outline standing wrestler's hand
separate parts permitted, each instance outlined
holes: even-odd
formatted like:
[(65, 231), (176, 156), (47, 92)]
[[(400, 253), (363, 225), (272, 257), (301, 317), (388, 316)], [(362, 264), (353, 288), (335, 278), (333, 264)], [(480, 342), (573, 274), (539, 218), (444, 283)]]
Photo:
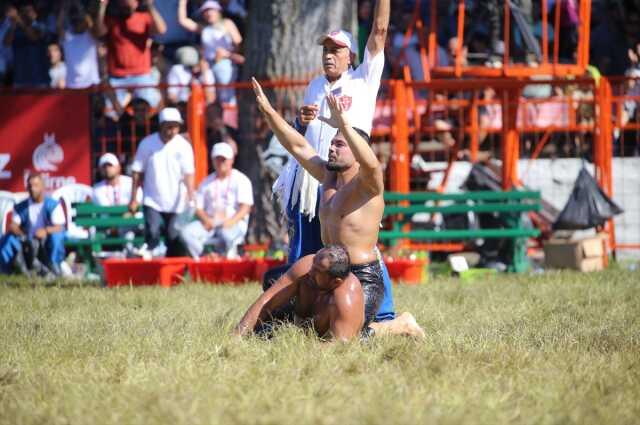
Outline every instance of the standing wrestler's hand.
[(273, 109), (268, 99), (264, 93), (261, 86), (256, 79), (252, 77), (251, 81), (254, 92), (256, 96), (256, 100), (260, 111), (264, 113), (271, 112)]
[(335, 128), (339, 128), (348, 125), (347, 119), (343, 109), (343, 107), (339, 100), (333, 94), (329, 94), (326, 98), (331, 114), (332, 115), (328, 118), (319, 115), (318, 119), (322, 121)]
[(298, 112), (298, 121), (302, 126), (306, 126), (318, 116), (319, 106), (315, 104), (311, 105), (306, 105), (302, 106)]

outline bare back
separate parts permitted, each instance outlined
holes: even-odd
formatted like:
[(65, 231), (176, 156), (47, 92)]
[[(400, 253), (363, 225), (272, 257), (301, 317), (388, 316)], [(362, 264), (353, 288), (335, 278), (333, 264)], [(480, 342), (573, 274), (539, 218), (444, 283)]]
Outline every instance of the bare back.
[(363, 264), (375, 261), (377, 257), (375, 249), (378, 239), (379, 225), (381, 221), (384, 209), (384, 202), (382, 193), (374, 194), (362, 188), (359, 174), (347, 183), (339, 185), (337, 179), (337, 172), (328, 172), (324, 181), (319, 213), (321, 226), (323, 244), (341, 244), (347, 247), (352, 264)]

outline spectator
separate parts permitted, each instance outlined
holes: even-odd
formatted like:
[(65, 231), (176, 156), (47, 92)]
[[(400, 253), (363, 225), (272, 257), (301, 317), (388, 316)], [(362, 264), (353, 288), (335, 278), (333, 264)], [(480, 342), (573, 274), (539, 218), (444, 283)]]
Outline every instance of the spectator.
[[(223, 114), (224, 114), (222, 105), (218, 102), (215, 102), (207, 106), (206, 111), (206, 134), (208, 151), (212, 150), (214, 145), (222, 142), (230, 144), (237, 155), (237, 147), (238, 133), (237, 129), (225, 124)], [(208, 171), (213, 172), (213, 163), (210, 158)]]
[[(115, 87), (133, 85), (155, 85), (160, 81), (152, 75), (151, 44), (151, 36), (158, 34), (163, 34), (166, 30), (165, 22), (154, 6), (154, 0), (146, 0), (148, 11), (138, 11), (139, 0), (118, 0), (117, 16), (105, 16), (109, 0), (101, 0), (96, 25), (98, 34), (106, 37), (108, 52), (107, 59), (110, 84)], [(134, 89), (134, 96), (143, 98), (153, 107), (157, 107), (160, 100), (160, 93), (154, 88), (145, 87)], [(132, 96), (125, 90), (116, 90), (116, 97), (119, 104), (123, 107), (127, 105)]]
[[(185, 201), (193, 202), (194, 198), (194, 157), (192, 148), (189, 142), (179, 134), (183, 120), (178, 110), (174, 108), (165, 108), (159, 114), (159, 131), (148, 136), (140, 142), (132, 167), (133, 178), (131, 193), (135, 193), (142, 183), (143, 189), (143, 209), (145, 225), (145, 243), (152, 254), (157, 255), (161, 237), (164, 237), (167, 248), (167, 256), (179, 256), (182, 252), (176, 221), (179, 215), (185, 208)], [(129, 204), (130, 211), (135, 212), (139, 206), (137, 200), (132, 199)]]
[(67, 70), (64, 60), (63, 62), (62, 52), (59, 45), (56, 43), (51, 43), (48, 47), (48, 54), (50, 65), (49, 69), (50, 87), (61, 89), (65, 88)]
[[(111, 153), (105, 153), (100, 157), (98, 165), (104, 179), (94, 186), (92, 200), (95, 204), (103, 206), (129, 205), (132, 197), (132, 178), (121, 174), (121, 169), (120, 164), (116, 156)], [(136, 199), (139, 203), (142, 197), (141, 189), (137, 188)]]
[(9, 230), (0, 240), (0, 269), (4, 272), (11, 272), (15, 267), (19, 271), (29, 276), (34, 272), (38, 275), (49, 277), (62, 275), (60, 265), (64, 259), (64, 233), (65, 217), (63, 209), (59, 202), (45, 195), (43, 177), (38, 174), (31, 174), (27, 180), (27, 189), (29, 193), (29, 198), (15, 205)]
[(167, 30), (164, 34), (159, 34), (154, 37), (154, 42), (163, 45), (162, 53), (164, 57), (170, 64), (174, 63), (176, 52), (180, 47), (191, 44), (194, 40), (194, 35), (179, 25), (177, 12), (179, 0), (164, 0), (157, 2), (156, 6), (163, 18), (166, 24)]
[(191, 256), (197, 259), (202, 253), (206, 242), (213, 243), (216, 252), (228, 258), (237, 257), (237, 246), (244, 241), (247, 231), (250, 211), (253, 204), (253, 191), (251, 182), (247, 176), (233, 168), (234, 154), (232, 147), (226, 143), (217, 143), (210, 152), (214, 163), (215, 171), (203, 181), (198, 189), (196, 200), (196, 217), (199, 219), (182, 228), (181, 237)]
[(219, 2), (222, 7), (224, 16), (232, 20), (236, 25), (241, 35), (245, 35), (246, 19), (248, 15), (245, 5), (245, 0), (220, 0)]
[[(63, 48), (67, 72), (66, 81), (66, 87), (77, 89), (86, 88), (100, 83), (98, 62), (97, 41), (98, 37), (96, 27), (91, 16), (84, 8), (80, 0), (63, 0), (62, 4), (57, 17), (56, 25), (58, 36)], [(65, 24), (65, 16), (69, 19), (68, 28)]]
[(170, 103), (174, 104), (178, 102), (188, 102), (191, 92), (188, 86), (193, 83), (208, 86), (204, 90), (207, 104), (211, 103), (215, 101), (215, 96), (214, 77), (207, 61), (200, 58), (197, 50), (190, 46), (185, 46), (180, 48), (176, 52), (176, 59), (177, 63), (171, 67), (167, 76), (167, 84), (175, 86), (168, 88), (167, 92), (168, 98)]
[[(234, 82), (236, 70), (234, 64), (240, 64), (244, 62), (244, 56), (234, 52), (242, 41), (242, 37), (232, 20), (222, 17), (222, 8), (217, 1), (208, 0), (199, 8), (199, 13), (203, 18), (205, 25), (200, 25), (188, 17), (186, 11), (187, 0), (179, 0), (178, 19), (180, 24), (189, 31), (200, 34), (202, 47), (205, 59), (211, 64), (216, 83), (227, 84)], [(231, 89), (219, 89), (218, 96), (221, 102), (235, 104), (235, 91)]]
[(49, 82), (47, 52), (46, 27), (38, 19), (37, 11), (32, 1), (26, 0), (21, 5), (19, 11), (14, 6), (9, 6), (6, 13), (9, 23), (9, 28), (6, 32), (3, 41), (5, 46), (11, 46), (12, 50), (14, 70), (14, 87), (49, 87)]

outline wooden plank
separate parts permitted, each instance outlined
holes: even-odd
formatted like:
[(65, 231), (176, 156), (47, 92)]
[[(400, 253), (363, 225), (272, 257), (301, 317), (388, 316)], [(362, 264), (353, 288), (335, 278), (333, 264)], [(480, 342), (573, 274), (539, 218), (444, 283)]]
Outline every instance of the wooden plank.
[(489, 204), (458, 204), (443, 206), (430, 206), (422, 205), (400, 206), (386, 206), (384, 212), (384, 216), (396, 214), (403, 214), (412, 215), (418, 213), (435, 213), (448, 214), (472, 212), (481, 213), (503, 213), (516, 212), (541, 211), (541, 204)]
[(538, 200), (542, 198), (539, 191), (478, 191), (474, 192), (454, 193), (418, 192), (412, 192), (407, 194), (394, 192), (384, 192), (384, 201), (397, 201), (408, 200), (411, 202), (439, 201), (496, 201)]
[(126, 205), (110, 206), (101, 206), (91, 203), (76, 203), (72, 205), (75, 210), (77, 215), (105, 214), (106, 215), (120, 215), (124, 214), (128, 212), (128, 208)]
[(127, 217), (76, 217), (73, 222), (79, 226), (86, 227), (107, 228), (116, 227), (114, 228), (127, 227), (134, 227), (145, 224), (143, 218)]
[(432, 230), (415, 230), (407, 232), (395, 231), (379, 231), (379, 239), (385, 240), (402, 238), (416, 240), (416, 239), (425, 240), (448, 240), (498, 238), (538, 237), (541, 232), (537, 229), (530, 229), (517, 228), (513, 229), (489, 229), (467, 230), (442, 230), (438, 231)]
[(65, 242), (65, 246), (71, 247), (90, 246), (97, 244), (108, 246), (120, 245), (124, 245), (130, 242), (137, 246), (138, 246), (145, 242), (143, 237), (137, 237), (131, 240), (121, 237), (117, 237), (115, 238), (79, 239), (67, 239)]

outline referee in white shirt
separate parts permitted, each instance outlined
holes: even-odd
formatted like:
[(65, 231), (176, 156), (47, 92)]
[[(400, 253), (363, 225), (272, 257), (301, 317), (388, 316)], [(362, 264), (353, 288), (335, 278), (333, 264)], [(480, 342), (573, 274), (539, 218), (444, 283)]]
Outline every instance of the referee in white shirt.
[[(363, 62), (355, 70), (352, 66), (357, 55), (357, 42), (349, 32), (342, 30), (333, 31), (319, 37), (318, 43), (323, 46), (322, 61), (324, 74), (312, 80), (306, 88), (303, 104), (298, 113), (296, 127), (323, 159), (327, 159), (329, 146), (337, 130), (317, 118), (318, 116), (329, 117), (330, 113), (325, 98), (330, 93), (338, 97), (352, 126), (368, 138), (371, 131), (377, 95), (384, 66), (384, 48), (389, 23), (390, 7), (390, 0), (378, 0), (375, 7), (372, 30), (367, 41)], [(319, 183), (299, 165), (295, 159), (290, 158), (285, 168), (274, 185), (274, 192), (278, 197), (287, 213), (290, 239), (289, 264), (293, 263), (303, 256), (317, 252), (322, 246), (319, 220), (317, 216), (319, 194)], [(386, 267), (382, 264), (385, 287), (385, 296), (375, 320), (386, 320), (395, 318), (390, 279)]]
[[(194, 202), (194, 176), (195, 170), (193, 149), (190, 143), (179, 134), (183, 120), (178, 110), (174, 108), (164, 108), (159, 115), (159, 131), (144, 138), (138, 147), (132, 167), (133, 177), (131, 193), (136, 193), (141, 184), (143, 188), (143, 209), (145, 224), (145, 242), (149, 250), (153, 251), (160, 243), (160, 238), (164, 236), (168, 257), (184, 255), (184, 249), (180, 241), (179, 232), (175, 225), (176, 219), (189, 203)], [(129, 204), (130, 211), (135, 212), (139, 206), (137, 200), (133, 197)]]

